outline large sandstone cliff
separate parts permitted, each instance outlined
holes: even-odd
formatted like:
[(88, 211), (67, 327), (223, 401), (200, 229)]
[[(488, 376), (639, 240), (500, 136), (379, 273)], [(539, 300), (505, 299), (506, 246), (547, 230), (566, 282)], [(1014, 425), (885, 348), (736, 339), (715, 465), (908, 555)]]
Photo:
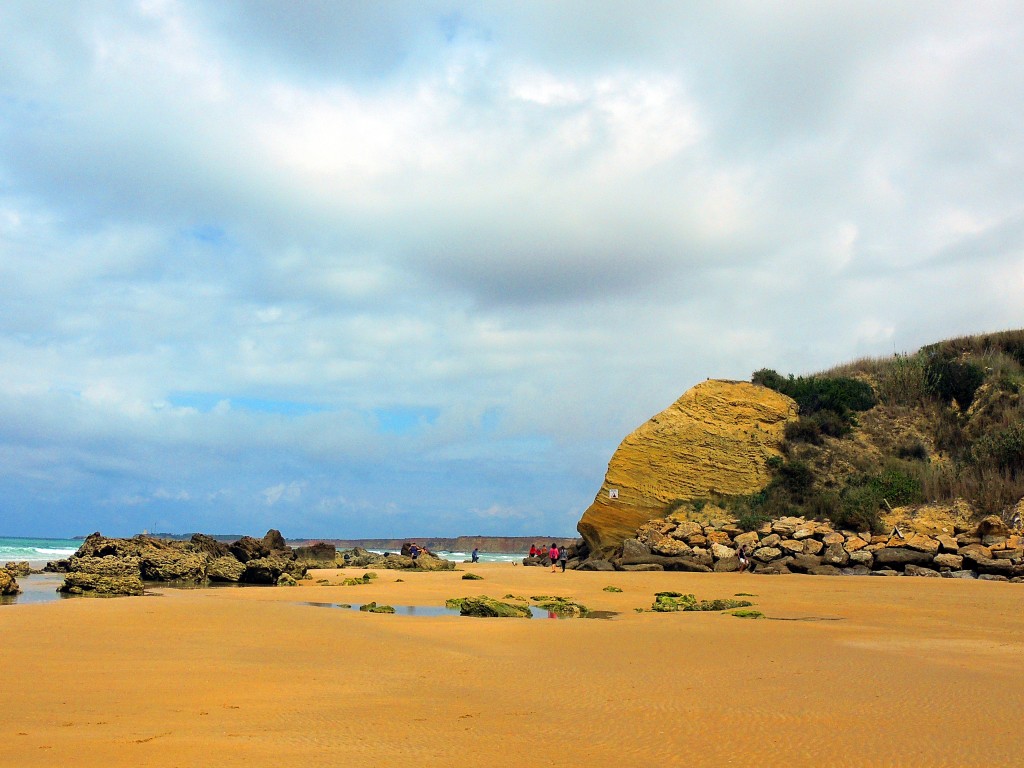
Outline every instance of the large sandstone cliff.
[(769, 457), (779, 455), (786, 423), (797, 417), (797, 404), (787, 396), (751, 383), (710, 380), (691, 388), (669, 407), (628, 435), (611, 458), (605, 479), (592, 505), (586, 510), (577, 527), (595, 557), (609, 554), (647, 520), (663, 516), (671, 501), (704, 498), (716, 493), (729, 495), (753, 493), (766, 485), (771, 478), (766, 466)]

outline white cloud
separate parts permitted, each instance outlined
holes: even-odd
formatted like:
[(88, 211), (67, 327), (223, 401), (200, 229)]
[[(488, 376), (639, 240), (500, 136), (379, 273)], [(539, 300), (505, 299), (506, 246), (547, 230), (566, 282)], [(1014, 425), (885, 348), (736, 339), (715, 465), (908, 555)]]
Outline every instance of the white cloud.
[[(1024, 15), (1011, 3), (787, 5), (586, 3), (456, 4), (147, 3), (51, 5), (15, 1), (0, 5), (0, 183), (0, 451), (15, 469), (5, 493), (41, 505), (41, 524), (95, 529), (90, 516), (152, 529), (154, 521), (102, 512), (91, 499), (121, 499), (140, 515), (151, 505), (182, 526), (243, 529), (253, 497), (312, 534), (355, 535), (406, 526), (417, 535), (484, 519), (496, 531), (567, 533), (599, 483), (608, 455), (625, 433), (706, 376), (742, 377), (763, 366), (806, 373), (858, 355), (907, 350), (945, 336), (1019, 325), (1024, 229), (1022, 109)], [(379, 412), (404, 408), (437, 415), (405, 431), (381, 431)]]

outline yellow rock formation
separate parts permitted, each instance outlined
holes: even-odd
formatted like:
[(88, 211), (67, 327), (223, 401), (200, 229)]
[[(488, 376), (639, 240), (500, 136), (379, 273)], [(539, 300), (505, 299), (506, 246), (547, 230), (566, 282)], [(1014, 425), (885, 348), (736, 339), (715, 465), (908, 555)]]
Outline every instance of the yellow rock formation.
[(612, 457), (603, 484), (593, 504), (586, 510), (577, 527), (595, 556), (606, 555), (648, 520), (666, 515), (666, 506), (676, 499), (691, 500), (716, 494), (748, 494), (763, 488), (771, 478), (765, 464), (770, 456), (779, 455), (786, 422), (797, 418), (797, 405), (792, 399), (770, 389), (746, 382), (708, 380), (688, 390), (672, 405), (646, 422), (625, 438)]

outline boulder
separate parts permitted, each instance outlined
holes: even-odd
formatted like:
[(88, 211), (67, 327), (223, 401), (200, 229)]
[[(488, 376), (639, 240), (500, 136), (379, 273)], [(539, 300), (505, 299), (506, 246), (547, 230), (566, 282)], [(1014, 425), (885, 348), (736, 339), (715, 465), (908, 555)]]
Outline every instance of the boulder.
[(727, 545), (731, 543), (731, 537), (725, 532), (720, 530), (708, 529), (705, 532), (705, 536), (708, 543), (712, 545)]
[(692, 388), (670, 406), (628, 435), (612, 456), (602, 486), (576, 527), (596, 557), (607, 557), (644, 522), (664, 516), (667, 505), (677, 499), (691, 500), (709, 497), (713, 492), (728, 495), (750, 494), (763, 488), (772, 477), (766, 463), (770, 457), (780, 456), (786, 423), (797, 419), (797, 405), (792, 399), (765, 387), (747, 382), (706, 381)]
[(963, 557), (955, 554), (945, 553), (941, 553), (934, 556), (933, 562), (937, 567), (953, 570), (960, 570), (963, 563)]
[(206, 553), (212, 559), (214, 559), (230, 555), (230, 550), (227, 544), (217, 540), (208, 535), (200, 533), (192, 534), (190, 542), (198, 551)]
[(249, 536), (243, 536), (238, 540), (228, 545), (231, 553), (240, 561), (245, 563), (251, 560), (261, 559), (270, 555), (270, 549), (265, 546), (264, 542)]
[(932, 562), (932, 556), (925, 552), (902, 547), (885, 547), (874, 552), (874, 564), (876, 568), (887, 567), (902, 571), (908, 563), (926, 567)]
[(660, 555), (669, 556), (686, 555), (691, 553), (691, 547), (684, 542), (666, 535), (662, 535), (651, 544), (651, 551)]
[(293, 551), (295, 560), (310, 568), (333, 568), (336, 561), (337, 553), (335, 545), (322, 542), (317, 542), (311, 545), (296, 547)]
[(461, 616), (488, 617), (492, 618), (499, 617), (508, 617), (529, 618), (531, 614), (529, 606), (501, 601), (485, 596), (467, 597), (446, 601), (446, 607), (458, 607)]
[(785, 539), (779, 544), (779, 548), (785, 553), (793, 555), (804, 553), (804, 546), (802, 542), (794, 539)]
[(1003, 522), (1001, 518), (995, 515), (989, 515), (982, 520), (978, 525), (975, 534), (978, 538), (983, 539), (988, 536), (1000, 537), (1005, 540), (1011, 533), (1009, 527)]
[(710, 551), (714, 560), (719, 560), (724, 559), (735, 558), (737, 553), (735, 549), (729, 547), (719, 543), (715, 543), (711, 545)]
[(825, 547), (825, 546), (821, 541), (812, 538), (812, 539), (803, 540), (804, 554), (815, 555), (821, 554)]
[(940, 545), (938, 541), (927, 536), (915, 534), (906, 541), (904, 545), (911, 549), (927, 553), (933, 556), (938, 553)]
[(210, 562), (207, 567), (207, 578), (212, 581), (225, 582), (239, 582), (247, 567), (234, 557), (230, 555), (226, 555), (215, 559)]
[(771, 533), (763, 538), (759, 543), (761, 547), (765, 547), (776, 548), (782, 542), (782, 537), (775, 533)]
[(597, 558), (591, 558), (580, 563), (578, 570), (583, 571), (614, 571), (615, 567), (610, 561)]
[(1009, 578), (1005, 575), (989, 573), (982, 573), (978, 575), (978, 580), (989, 581), (997, 581), (1008, 582)]
[(70, 569), (58, 591), (73, 594), (122, 595), (142, 595), (144, 590), (141, 578), (140, 558), (128, 556), (122, 557), (111, 554), (103, 556), (74, 556), (70, 559)]
[(205, 579), (209, 555), (194, 549), (190, 548), (169, 546), (149, 546), (142, 549), (140, 559), (141, 578), (146, 581), (199, 581)]
[(624, 569), (628, 566), (643, 565), (659, 565), (663, 570), (676, 571), (699, 572), (708, 572), (712, 571), (710, 562), (705, 563), (692, 557), (669, 557), (652, 554), (649, 555), (622, 559), (618, 565)]
[(845, 566), (849, 561), (850, 556), (842, 544), (832, 544), (827, 547), (822, 557), (822, 563), (826, 565), (835, 566)]
[(276, 555), (249, 560), (244, 563), (245, 569), (239, 581), (244, 583), (272, 585), (277, 583), (282, 573), (288, 573), (294, 578), (301, 578), (305, 573), (305, 568), (299, 566), (292, 560)]
[(626, 564), (621, 566), (620, 570), (628, 572), (640, 572), (663, 571), (665, 570), (662, 565), (655, 563), (639, 563), (635, 564)]
[(21, 590), (13, 573), (5, 569), (0, 569), (0, 595), (17, 595)]
[(858, 564), (853, 566), (840, 569), (842, 575), (847, 576), (863, 576), (870, 575), (871, 571), (869, 567), (861, 564)]
[(816, 568), (822, 564), (822, 559), (818, 556), (807, 554), (800, 554), (793, 557), (789, 565), (790, 570), (795, 572), (804, 573), (809, 572), (811, 568)]
[(842, 547), (845, 551), (850, 554), (861, 550), (868, 546), (869, 543), (859, 536), (855, 536), (843, 541)]
[(825, 546), (830, 546), (834, 544), (843, 544), (846, 539), (841, 533), (831, 532), (826, 534), (822, 537), (822, 541)]
[(276, 552), (287, 551), (289, 548), (282, 534), (277, 529), (270, 529), (263, 538), (262, 542), (265, 548), (271, 552)]
[(739, 570), (739, 562), (738, 557), (734, 556), (720, 558), (716, 561), (713, 568), (714, 572), (735, 572)]
[(789, 566), (794, 558), (788, 556), (776, 559), (762, 565), (757, 565), (755, 573), (767, 575), (779, 575), (792, 573)]
[(935, 537), (940, 547), (940, 551), (947, 553), (956, 553), (960, 546), (955, 538), (946, 534), (941, 534)]
[(15, 562), (7, 562), (2, 569), (5, 570), (14, 578), (28, 576), (32, 574), (32, 569), (27, 561), (19, 561)]
[(649, 547), (635, 538), (628, 538), (623, 541), (622, 559), (645, 557), (651, 554)]
[(745, 546), (751, 548), (759, 543), (759, 534), (755, 531), (748, 531), (740, 534), (734, 537), (733, 542), (736, 547)]
[(850, 554), (849, 559), (853, 565), (852, 567), (862, 566), (870, 569), (874, 563), (874, 556), (872, 552), (865, 550), (860, 550)]
[(940, 577), (940, 574), (936, 571), (932, 569), (916, 565), (912, 563), (908, 563), (905, 568), (904, 575), (909, 576), (932, 577)]
[(977, 574), (973, 571), (969, 570), (956, 570), (954, 571), (949, 571), (941, 574), (942, 576), (947, 578), (970, 579), (974, 579), (978, 578)]
[(839, 576), (843, 574), (840, 569), (831, 565), (821, 565), (810, 568), (807, 572), (809, 575), (824, 576)]
[(782, 556), (782, 552), (779, 548), (766, 546), (753, 550), (752, 557), (763, 562), (767, 562), (775, 560)]
[(1009, 560), (979, 557), (974, 559), (966, 559), (980, 575), (1000, 575), (1009, 577), (1013, 570), (1013, 563)]

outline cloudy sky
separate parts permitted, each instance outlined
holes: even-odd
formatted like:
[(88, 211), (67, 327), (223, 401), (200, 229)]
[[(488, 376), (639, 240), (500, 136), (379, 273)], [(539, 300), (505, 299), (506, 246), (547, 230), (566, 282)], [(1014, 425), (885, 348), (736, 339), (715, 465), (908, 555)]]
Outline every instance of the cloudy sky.
[(351, 537), (476, 534), (569, 535), (599, 486), (610, 455), (624, 435), (706, 377), (745, 378), (761, 366), (802, 374), (865, 355), (887, 355), (954, 335), (1024, 326), (1024, 17), (1020, 2), (532, 2), (116, 1), (60, 3), (0, 2), (0, 535), (132, 534), (145, 530), (261, 533), (273, 525), (289, 536)]

